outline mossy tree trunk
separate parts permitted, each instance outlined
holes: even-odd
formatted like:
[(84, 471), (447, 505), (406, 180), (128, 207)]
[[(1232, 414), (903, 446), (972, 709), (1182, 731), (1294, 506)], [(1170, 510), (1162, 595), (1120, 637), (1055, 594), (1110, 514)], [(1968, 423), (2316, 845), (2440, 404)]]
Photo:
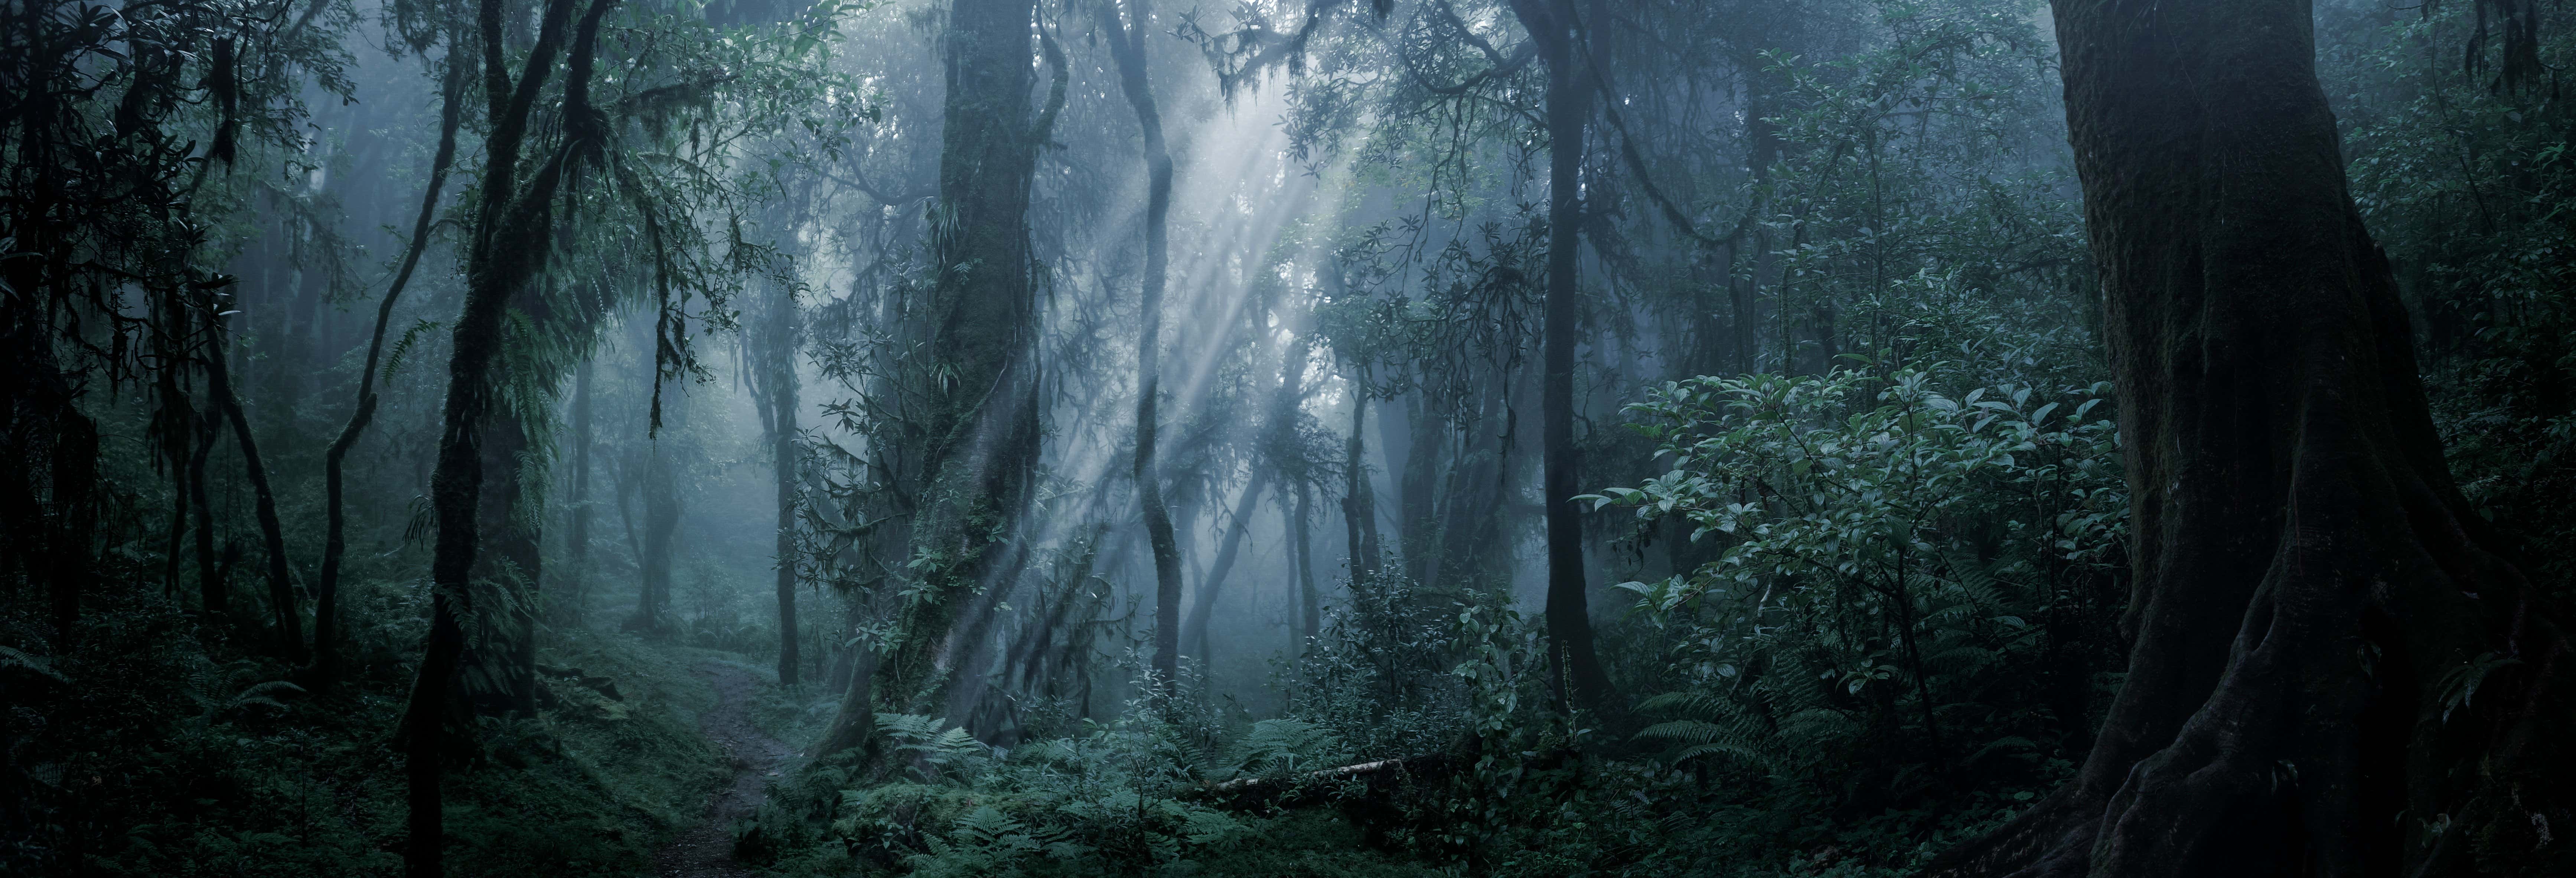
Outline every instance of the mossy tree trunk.
[(902, 597), (888, 638), (875, 646), (872, 670), (855, 676), (836, 717), (814, 752), (821, 757), (875, 742), (874, 712), (906, 712), (938, 699), (937, 687), (958, 618), (1001, 559), (999, 549), (1026, 505), (1040, 447), (1035, 340), (1036, 295), (1027, 215), (1036, 159), (1065, 100), (1066, 67), (1053, 38), (1040, 32), (1041, 49), (1055, 75), (1046, 106), (1032, 115), (1033, 72), (1028, 58), (1034, 0), (955, 0), (943, 40), (946, 90), (939, 188), (930, 237), (935, 275), (913, 334), (938, 362), (907, 377), (920, 404), (908, 430), (919, 437), (895, 471), (920, 474), (906, 492), (918, 498), (910, 512)]
[(2135, 590), (2122, 626), (2134, 639), (2125, 681), (2075, 781), (2010, 825), (1936, 863), (1938, 873), (2114, 876), (2567, 874), (2570, 845), (2543, 845), (2550, 828), (2576, 825), (2568, 796), (2566, 637), (2557, 617), (2463, 498), (2443, 463), (2393, 277), (2348, 193), (2334, 119), (2315, 73), (2311, 5), (2305, 0), (2123, 2), (2064, 0), (2056, 4), (2070, 127), (2102, 293), (2132, 499)]
[[(480, 199), (469, 227), (465, 299), (453, 327), (447, 391), (430, 489), (435, 538), (433, 549), (431, 626), (404, 715), (401, 738), (406, 766), (407, 812), (406, 874), (414, 878), (440, 878), (443, 873), (443, 779), (450, 725), (460, 704), (456, 688), (466, 645), (462, 617), (473, 610), (471, 598), (482, 534), (480, 514), (485, 476), (481, 443), (495, 401), (495, 364), (502, 356), (504, 322), (511, 303), (542, 269), (546, 248), (527, 245), (545, 238), (553, 226), (556, 198), (570, 164), (599, 142), (587, 91), (600, 21), (617, 0), (592, 0), (576, 26), (573, 14), (579, 0), (548, 0), (537, 34), (514, 82), (505, 59), (504, 25), (509, 6), (501, 0), (480, 0), (476, 20), (488, 124)], [(522, 173), (540, 95), (569, 43), (563, 95), (564, 141), (523, 180)]]

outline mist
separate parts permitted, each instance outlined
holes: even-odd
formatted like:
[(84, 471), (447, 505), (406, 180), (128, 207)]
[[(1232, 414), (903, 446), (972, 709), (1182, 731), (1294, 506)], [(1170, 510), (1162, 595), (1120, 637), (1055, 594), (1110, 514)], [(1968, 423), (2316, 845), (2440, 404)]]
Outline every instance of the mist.
[(0, 873), (39, 875), (2168, 875), (2576, 873), (2568, 753), (2544, 743), (2576, 716), (2569, 667), (2574, 303), (2564, 4), (2006, 0), (164, 0), (103, 5), (8, 0), (0, 31)]

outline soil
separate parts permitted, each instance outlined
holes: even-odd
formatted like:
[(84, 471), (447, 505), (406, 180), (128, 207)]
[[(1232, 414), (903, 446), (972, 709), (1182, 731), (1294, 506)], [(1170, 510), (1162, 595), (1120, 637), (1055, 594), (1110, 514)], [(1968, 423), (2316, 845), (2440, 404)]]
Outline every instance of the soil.
[(733, 859), (733, 828), (738, 821), (749, 818), (765, 798), (768, 784), (778, 776), (777, 767), (790, 751), (786, 746), (760, 730), (750, 721), (751, 697), (758, 680), (751, 673), (735, 666), (710, 663), (696, 669), (711, 680), (718, 694), (717, 703), (700, 718), (701, 731), (725, 754), (734, 773), (729, 783), (711, 792), (705, 818), (656, 853), (653, 875), (665, 878), (753, 878), (757, 873)]

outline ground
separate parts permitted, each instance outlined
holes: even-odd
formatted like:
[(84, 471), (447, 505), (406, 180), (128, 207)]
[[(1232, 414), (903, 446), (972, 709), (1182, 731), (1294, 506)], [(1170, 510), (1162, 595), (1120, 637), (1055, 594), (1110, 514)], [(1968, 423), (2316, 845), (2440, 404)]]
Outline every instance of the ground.
[(697, 674), (708, 679), (716, 693), (716, 703), (701, 716), (699, 726), (710, 742), (725, 753), (733, 774), (730, 782), (711, 792), (703, 818), (656, 852), (653, 874), (667, 878), (747, 878), (756, 874), (733, 859), (733, 829), (737, 822), (751, 816), (765, 797), (769, 784), (780, 775), (779, 765), (790, 752), (786, 746), (758, 728), (751, 720), (753, 693), (759, 682), (752, 673), (728, 663), (708, 662), (696, 667)]

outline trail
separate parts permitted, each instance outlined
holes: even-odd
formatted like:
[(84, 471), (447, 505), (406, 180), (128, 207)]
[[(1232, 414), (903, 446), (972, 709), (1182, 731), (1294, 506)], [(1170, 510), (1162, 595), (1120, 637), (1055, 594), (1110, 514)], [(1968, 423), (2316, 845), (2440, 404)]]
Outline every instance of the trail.
[(701, 731), (727, 754), (734, 773), (731, 782), (712, 796), (705, 819), (656, 852), (653, 874), (665, 878), (753, 878), (757, 873), (734, 861), (732, 851), (734, 823), (751, 815), (765, 797), (767, 783), (789, 749), (757, 728), (749, 719), (750, 699), (757, 680), (749, 672), (727, 665), (711, 663), (699, 666), (699, 672), (710, 677), (718, 696), (716, 704), (701, 717)]

